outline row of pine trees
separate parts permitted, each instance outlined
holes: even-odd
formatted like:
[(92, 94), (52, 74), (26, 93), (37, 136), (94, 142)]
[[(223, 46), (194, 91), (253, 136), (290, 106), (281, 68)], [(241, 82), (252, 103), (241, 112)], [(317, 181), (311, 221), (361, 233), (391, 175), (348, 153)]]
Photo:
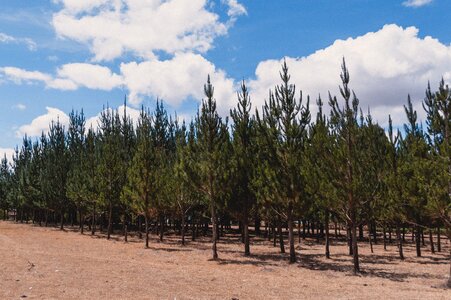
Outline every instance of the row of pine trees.
[(450, 137), (451, 92), (442, 80), (434, 93), (428, 85), (423, 106), (427, 114), (426, 131), (418, 120), (409, 97), (404, 109), (408, 120), (403, 130), (394, 130), (390, 116), (387, 131), (373, 120), (370, 113), (364, 114), (359, 106), (359, 100), (349, 86), (350, 77), (343, 59), (339, 97), (329, 95), (327, 110), (321, 97), (316, 100), (318, 112), (312, 119), (308, 97), (304, 98), (291, 83), (287, 65), (283, 64), (280, 74), (281, 84), (272, 89), (263, 107), (254, 110), (246, 84), (242, 83), (236, 107), (230, 111), (230, 118), (221, 118), (217, 111), (213, 85), (209, 78), (204, 87), (205, 97), (196, 116), (190, 123), (180, 122), (168, 115), (161, 101), (153, 111), (143, 107), (136, 125), (125, 111), (121, 116), (118, 111), (104, 109), (97, 128), (87, 128), (83, 113), (72, 112), (67, 130), (59, 121), (51, 123), (49, 132), (34, 141), (25, 135), (21, 148), (17, 149), (12, 162), (2, 159), (0, 171), (0, 207), (5, 218), (15, 216), (17, 221), (31, 219), (39, 224), (76, 222), (82, 231), (88, 225), (93, 235), (99, 226), (110, 237), (114, 229), (122, 229), (126, 241), (129, 230), (136, 231), (149, 246), (149, 232), (153, 227), (163, 240), (165, 228), (169, 223), (180, 231), (182, 244), (188, 231), (193, 238), (211, 228), (213, 260), (218, 258), (217, 242), (221, 227), (239, 223), (246, 256), (251, 254), (249, 228), (252, 222), (258, 235), (262, 222), (280, 243), (281, 251), (285, 251), (282, 228), (287, 227), (290, 264), (296, 262), (295, 227), (307, 224), (320, 227), (325, 238), (326, 256), (329, 257), (329, 223), (344, 224), (346, 232), (355, 272), (359, 272), (358, 242), (364, 226), (375, 236), (376, 228), (387, 230), (394, 230), (401, 260), (403, 256), (403, 229), (413, 228), (418, 256), (421, 256), (420, 241), (424, 231), (437, 234), (444, 233), (451, 239), (451, 164)]

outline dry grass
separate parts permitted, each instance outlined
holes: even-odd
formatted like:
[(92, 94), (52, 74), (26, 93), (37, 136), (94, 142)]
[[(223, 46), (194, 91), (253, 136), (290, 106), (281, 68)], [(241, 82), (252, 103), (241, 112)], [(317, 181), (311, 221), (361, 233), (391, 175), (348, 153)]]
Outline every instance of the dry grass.
[(388, 251), (384, 251), (382, 245), (375, 245), (375, 254), (370, 254), (367, 243), (360, 243), (362, 276), (351, 275), (351, 259), (346, 253), (348, 248), (341, 242), (331, 244), (332, 259), (326, 260), (323, 254), (323, 246), (306, 239), (298, 250), (299, 262), (293, 265), (287, 265), (287, 255), (282, 255), (268, 242), (261, 239), (255, 240), (251, 248), (252, 256), (247, 258), (242, 255), (242, 246), (236, 236), (229, 235), (219, 243), (219, 261), (210, 261), (210, 244), (208, 239), (190, 242), (185, 247), (179, 246), (178, 236), (171, 236), (163, 243), (157, 243), (154, 235), (149, 249), (144, 249), (142, 240), (133, 237), (126, 245), (118, 235), (108, 242), (103, 236), (82, 235), (72, 231), (60, 231), (54, 228), (40, 228), (35, 226), (0, 222), (0, 299), (133, 299), (331, 299), (451, 299), (451, 291), (444, 288), (450, 266), (448, 255), (451, 246), (443, 241), (442, 253), (432, 254), (425, 247), (422, 259), (414, 257), (414, 247), (409, 244), (405, 248), (406, 260), (401, 262), (397, 257), (395, 245), (390, 245)]

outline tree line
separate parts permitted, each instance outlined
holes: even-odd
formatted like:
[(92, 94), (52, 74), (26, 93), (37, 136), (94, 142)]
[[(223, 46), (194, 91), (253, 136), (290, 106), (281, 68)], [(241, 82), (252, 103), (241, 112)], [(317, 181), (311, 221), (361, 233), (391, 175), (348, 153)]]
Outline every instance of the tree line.
[(417, 254), (421, 257), (421, 241), (427, 231), (433, 248), (433, 235), (451, 237), (451, 135), (451, 92), (442, 79), (436, 92), (427, 86), (423, 106), (427, 116), (425, 130), (419, 121), (409, 96), (404, 107), (407, 118), (403, 131), (394, 129), (390, 115), (388, 128), (384, 129), (359, 107), (359, 98), (350, 87), (350, 75), (343, 59), (339, 97), (328, 94), (328, 114), (321, 96), (316, 99), (318, 113), (311, 117), (309, 96), (303, 97), (290, 82), (288, 67), (284, 61), (280, 74), (281, 83), (271, 90), (263, 106), (254, 110), (247, 86), (243, 81), (237, 95), (237, 105), (230, 112), (230, 118), (223, 118), (218, 114), (213, 86), (209, 77), (204, 87), (204, 98), (195, 118), (188, 123), (168, 114), (162, 101), (157, 101), (154, 111), (142, 106), (137, 124), (133, 123), (124, 106), (123, 114), (108, 108), (103, 110), (96, 128), (87, 128), (83, 112), (72, 111), (67, 129), (58, 120), (50, 124), (49, 131), (34, 141), (25, 135), (11, 162), (3, 157), (0, 168), (0, 207), (5, 218), (42, 224), (58, 223), (61, 228), (68, 223), (79, 224), (81, 233), (87, 226), (94, 235), (96, 230), (105, 231), (109, 239), (114, 229), (122, 231), (126, 242), (131, 229), (149, 246), (149, 230), (154, 229), (162, 241), (169, 225), (178, 230), (184, 245), (187, 233), (193, 238), (212, 233), (212, 259), (218, 259), (217, 241), (224, 229), (238, 223), (246, 256), (251, 254), (249, 227), (253, 224), (256, 235), (262, 234), (279, 241), (280, 251), (285, 252), (283, 228), (288, 228), (289, 263), (296, 263), (295, 233), (316, 228), (325, 239), (325, 256), (330, 257), (330, 224), (342, 224), (346, 228), (349, 252), (353, 259), (354, 272), (359, 272), (358, 240), (363, 238), (364, 228), (368, 229), (369, 242), (375, 239), (377, 229), (382, 230), (385, 245), (387, 230), (390, 238), (394, 232), (400, 259), (404, 259), (403, 248), (405, 229), (413, 229)]

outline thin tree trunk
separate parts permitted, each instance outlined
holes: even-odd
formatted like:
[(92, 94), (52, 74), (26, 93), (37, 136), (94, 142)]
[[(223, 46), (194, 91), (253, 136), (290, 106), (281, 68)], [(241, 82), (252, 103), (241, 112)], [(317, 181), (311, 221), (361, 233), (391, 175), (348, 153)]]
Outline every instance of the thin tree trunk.
[(433, 238), (432, 229), (429, 229), (429, 233), (430, 247), (432, 253), (435, 253), (434, 244)]
[(162, 214), (160, 214), (160, 224), (159, 237), (159, 241), (162, 242), (163, 242), (164, 233), (165, 219), (164, 215)]
[(371, 227), (369, 227), (368, 230), (368, 238), (370, 246), (371, 253), (374, 253), (373, 248), (373, 244), (371, 236)]
[(325, 227), (325, 254), (327, 259), (331, 258), (330, 257), (330, 252), (329, 245), (330, 247), (329, 230), (329, 212), (327, 209), (325, 212), (325, 221), (324, 219)]
[(358, 251), (357, 234), (356, 226), (354, 225), (355, 220), (355, 216), (354, 215), (351, 230), (352, 246), (353, 256), (354, 274), (360, 272), (359, 261)]
[(128, 219), (127, 214), (124, 214), (124, 242), (128, 243)]
[(84, 223), (85, 219), (84, 219), (85, 217), (83, 213), (83, 212), (80, 211), (80, 228), (81, 234), (84, 234)]
[(94, 235), (96, 230), (96, 215), (95, 204), (93, 207), (91, 225), (91, 235)]
[(110, 200), (109, 204), (108, 221), (107, 240), (108, 239), (109, 240), (111, 236), (112, 232), (112, 204)]
[(62, 209), (60, 212), (60, 230), (63, 230), (64, 228), (64, 212)]
[(149, 248), (149, 220), (147, 210), (146, 208), (145, 217), (145, 247), (148, 248)]
[(296, 261), (296, 256), (294, 238), (293, 218), (292, 214), (293, 212), (293, 208), (291, 203), (290, 203), (287, 216), (288, 222), (289, 239), (290, 257), (289, 262), (291, 263), (295, 263)]
[(279, 214), (278, 216), (278, 226), (277, 224), (278, 229), (279, 241), (280, 249), (281, 253), (285, 253), (284, 241), (283, 237), (282, 228), (282, 222)]
[(181, 242), (184, 247), (185, 244), (185, 212), (182, 208), (181, 219)]
[(213, 200), (211, 200), (211, 208), (212, 228), (212, 258), (213, 260), (217, 260), (218, 259), (217, 246), (217, 237), (218, 233), (217, 226), (216, 211), (214, 205)]
[(416, 249), (416, 253), (417, 257), (421, 257), (421, 230), (419, 225), (415, 226), (415, 237)]
[(249, 237), (248, 222), (248, 214), (246, 209), (246, 211), (243, 220), (243, 225), (244, 241), (244, 245), (245, 249), (244, 254), (246, 256), (250, 256), (250, 242)]
[(386, 228), (384, 223), (383, 228), (383, 241), (384, 249), (386, 252), (387, 248), (387, 244), (386, 233)]
[(437, 230), (437, 251), (440, 252), (441, 252), (441, 236), (440, 227), (438, 227)]
[(401, 236), (401, 233), (399, 225), (397, 223), (396, 227), (396, 231), (398, 246), (399, 255), (400, 259), (404, 260), (403, 247), (403, 240)]
[(275, 224), (272, 224), (272, 228), (273, 240), (273, 246), (276, 247), (277, 237), (276, 231)]
[(299, 218), (298, 223), (298, 244), (302, 243), (301, 242), (301, 221)]

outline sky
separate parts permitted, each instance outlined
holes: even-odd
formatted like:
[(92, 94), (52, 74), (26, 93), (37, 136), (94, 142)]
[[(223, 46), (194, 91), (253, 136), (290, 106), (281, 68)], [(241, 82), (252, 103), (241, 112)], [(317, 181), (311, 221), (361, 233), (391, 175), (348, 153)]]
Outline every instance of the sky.
[(55, 119), (67, 125), (69, 111), (83, 109), (89, 126), (96, 126), (99, 114), (106, 106), (121, 110), (126, 97), (129, 114), (136, 118), (141, 105), (154, 107), (156, 99), (162, 99), (169, 112), (189, 121), (196, 112), (203, 96), (203, 83), (211, 76), (220, 113), (225, 117), (236, 102), (236, 92), (242, 79), (248, 84), (254, 109), (262, 106), (271, 88), (280, 83), (279, 70), (284, 58), (288, 65), (292, 81), (305, 101), (309, 94), (312, 114), (317, 110), (314, 104), (319, 95), (326, 101), (329, 94), (338, 95), (340, 64), (345, 57), (351, 76), (351, 88), (356, 92), (363, 110), (370, 109), (374, 119), (386, 127), (390, 113), (396, 126), (401, 126), (405, 119), (403, 107), (410, 93), (420, 118), (424, 120), (421, 104), (429, 80), (435, 89), (440, 79), (451, 82), (451, 21), (449, 16), (451, 1), (447, 0), (279, 0), (69, 0), (0, 0), (0, 155), (11, 157), (14, 147), (20, 144), (25, 134), (33, 138), (48, 130), (49, 123)]

